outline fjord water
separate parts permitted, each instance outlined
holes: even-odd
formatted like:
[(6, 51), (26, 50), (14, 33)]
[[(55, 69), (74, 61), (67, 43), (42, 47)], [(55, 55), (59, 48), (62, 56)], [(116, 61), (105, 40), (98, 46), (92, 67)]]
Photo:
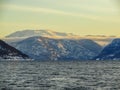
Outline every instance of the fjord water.
[(119, 90), (120, 88), (120, 62), (118, 61), (73, 61), (69, 62), (0, 62), (0, 89), (3, 90)]

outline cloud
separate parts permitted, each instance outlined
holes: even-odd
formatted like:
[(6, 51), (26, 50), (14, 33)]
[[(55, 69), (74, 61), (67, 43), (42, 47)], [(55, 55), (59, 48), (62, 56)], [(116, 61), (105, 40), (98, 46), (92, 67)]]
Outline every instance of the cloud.
[(99, 13), (109, 14), (113, 13), (117, 13), (119, 11), (114, 7), (112, 2), (109, 1), (111, 0), (99, 0), (101, 1), (95, 0), (79, 0), (79, 3), (72, 3), (66, 4), (67, 6), (72, 8), (77, 9), (79, 8), (79, 10), (82, 10), (90, 12)]
[(79, 7), (85, 10), (87, 10), (91, 12), (102, 13), (108, 14), (117, 13), (119, 11), (115, 8), (110, 7), (106, 7), (94, 6), (89, 6), (85, 5), (87, 6), (83, 5), (85, 6), (81, 6)]
[(12, 10), (18, 10), (16, 11), (20, 10), (18, 11), (24, 11), (31, 12), (40, 13), (41, 12), (42, 13), (46, 13), (57, 14), (61, 15), (74, 16), (86, 18), (90, 19), (95, 20), (100, 17), (96, 16), (94, 16), (80, 13), (74, 13), (62, 11), (48, 8), (32, 7), (23, 6), (13, 5), (9, 5), (11, 4), (7, 5), (1, 5), (0, 7), (1, 7)]
[[(82, 18), (80, 17), (85, 18), (92, 20), (105, 21), (105, 19), (109, 18), (108, 19), (108, 21), (112, 20), (108, 17), (103, 17), (95, 15), (86, 14), (82, 13), (75, 13), (67, 12), (59, 10), (47, 8), (35, 7), (26, 6), (22, 6), (10, 4), (4, 4), (0, 6), (0, 8), (4, 8), (9, 10), (10, 8), (10, 10), (23, 11), (30, 12), (39, 13), (43, 13), (56, 14), (60, 15), (69, 16), (79, 17)], [(111, 21), (115, 22), (113, 21), (118, 20), (114, 18), (115, 19)]]

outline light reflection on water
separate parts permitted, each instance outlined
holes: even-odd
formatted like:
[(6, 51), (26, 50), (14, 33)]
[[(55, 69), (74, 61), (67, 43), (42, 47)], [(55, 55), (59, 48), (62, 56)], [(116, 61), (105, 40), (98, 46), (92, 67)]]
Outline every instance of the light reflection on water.
[(77, 62), (0, 62), (0, 88), (3, 90), (119, 90), (120, 88), (120, 62), (118, 61), (88, 61), (82, 62), (84, 61), (79, 62), (75, 61)]

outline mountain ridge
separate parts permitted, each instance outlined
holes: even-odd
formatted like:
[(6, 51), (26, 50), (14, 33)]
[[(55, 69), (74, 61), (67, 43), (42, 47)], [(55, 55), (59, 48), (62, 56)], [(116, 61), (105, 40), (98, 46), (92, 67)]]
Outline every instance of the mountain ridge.
[(9, 43), (9, 42), (20, 41), (30, 37), (39, 36), (51, 38), (56, 39), (90, 39), (94, 41), (103, 46), (107, 45), (109, 43), (114, 39), (117, 38), (115, 36), (111, 36), (99, 35), (87, 35), (83, 36), (77, 35), (70, 33), (58, 32), (50, 30), (28, 30), (30, 29), (27, 30), (17, 31), (8, 35), (4, 38), (5, 41)]

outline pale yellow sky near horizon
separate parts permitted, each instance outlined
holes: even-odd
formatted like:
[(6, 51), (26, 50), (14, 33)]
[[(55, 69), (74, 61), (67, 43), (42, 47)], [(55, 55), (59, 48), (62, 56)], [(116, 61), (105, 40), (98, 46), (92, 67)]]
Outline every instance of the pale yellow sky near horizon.
[(0, 37), (3, 37), (7, 35), (16, 31), (30, 29), (36, 30), (37, 29), (49, 29), (55, 31), (66, 32), (75, 34), (80, 35), (119, 35), (120, 33), (120, 1), (118, 0), (1, 0), (0, 3)]

